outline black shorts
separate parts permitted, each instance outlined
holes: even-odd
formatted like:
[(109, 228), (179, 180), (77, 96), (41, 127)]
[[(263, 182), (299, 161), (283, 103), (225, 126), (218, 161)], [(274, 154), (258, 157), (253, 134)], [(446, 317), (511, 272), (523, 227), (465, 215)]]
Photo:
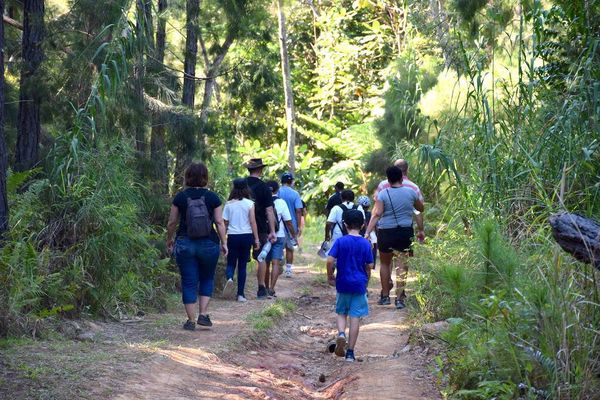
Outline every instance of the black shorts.
[(411, 251), (412, 239), (414, 235), (414, 231), (412, 227), (396, 227), (398, 228), (382, 229), (377, 229), (377, 242), (380, 253), (391, 253), (394, 251), (406, 252), (410, 254)]
[(268, 240), (268, 233), (258, 233), (259, 239), (260, 244), (258, 250), (253, 246), (252, 249), (252, 257), (255, 261), (256, 260), (261, 251), (261, 250), (263, 246)]

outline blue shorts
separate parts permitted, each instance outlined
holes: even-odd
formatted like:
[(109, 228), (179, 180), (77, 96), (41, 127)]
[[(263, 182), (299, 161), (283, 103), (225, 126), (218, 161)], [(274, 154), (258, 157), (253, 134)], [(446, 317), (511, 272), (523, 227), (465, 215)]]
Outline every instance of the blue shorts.
[(363, 317), (368, 316), (368, 308), (367, 293), (360, 294), (356, 293), (343, 293), (337, 292), (336, 301), (336, 313), (342, 315), (348, 315), (351, 317)]
[(269, 262), (273, 260), (283, 260), (283, 253), (284, 249), (285, 237), (278, 237), (276, 242), (272, 244), (272, 245), (271, 249), (266, 258), (265, 261)]

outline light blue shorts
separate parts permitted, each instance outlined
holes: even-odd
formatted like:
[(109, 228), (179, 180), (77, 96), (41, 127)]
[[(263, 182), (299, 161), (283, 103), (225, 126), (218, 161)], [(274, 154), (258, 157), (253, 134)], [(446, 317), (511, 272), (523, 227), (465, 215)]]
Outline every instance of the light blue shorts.
[(283, 260), (283, 253), (284, 249), (285, 237), (278, 237), (276, 242), (272, 244), (272, 245), (271, 249), (266, 258), (265, 261), (269, 262), (273, 260)]
[(360, 294), (354, 293), (342, 293), (338, 292), (336, 298), (336, 313), (342, 315), (348, 315), (351, 317), (363, 317), (368, 316), (369, 312), (368, 308), (367, 293)]

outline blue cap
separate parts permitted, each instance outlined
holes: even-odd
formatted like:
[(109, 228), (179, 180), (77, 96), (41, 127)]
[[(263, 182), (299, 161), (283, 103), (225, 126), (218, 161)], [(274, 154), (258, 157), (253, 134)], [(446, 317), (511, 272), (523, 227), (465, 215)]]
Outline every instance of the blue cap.
[(285, 172), (281, 177), (281, 182), (284, 183), (289, 183), (293, 181), (294, 179), (293, 175), (289, 172)]

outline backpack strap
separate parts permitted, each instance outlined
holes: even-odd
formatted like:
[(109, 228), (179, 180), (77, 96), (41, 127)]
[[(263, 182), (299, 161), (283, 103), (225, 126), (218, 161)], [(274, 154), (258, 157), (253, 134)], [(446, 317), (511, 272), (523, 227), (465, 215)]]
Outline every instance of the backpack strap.
[[(342, 222), (343, 220), (343, 216), (344, 212), (348, 211), (349, 210), (347, 206), (342, 203), (338, 205), (342, 210)], [(338, 228), (339, 228), (341, 233), (343, 234), (344, 230), (340, 222), (336, 221), (336, 224)], [(354, 209), (354, 204), (353, 207)]]

